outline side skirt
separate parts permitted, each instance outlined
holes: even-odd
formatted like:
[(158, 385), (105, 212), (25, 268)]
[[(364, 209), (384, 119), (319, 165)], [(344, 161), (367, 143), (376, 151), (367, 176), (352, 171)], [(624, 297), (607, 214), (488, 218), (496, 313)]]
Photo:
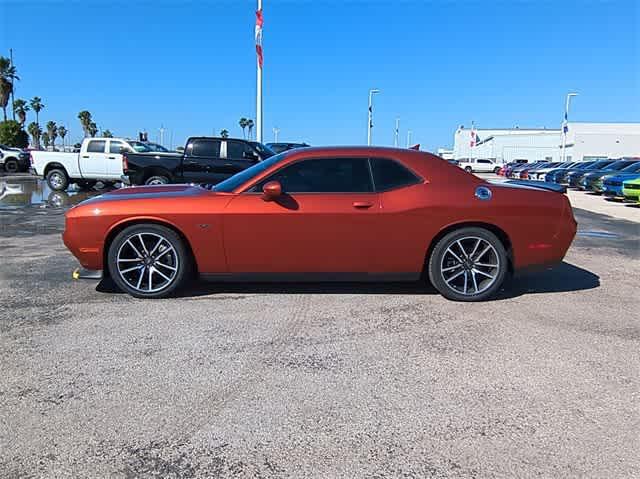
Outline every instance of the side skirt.
[(402, 273), (345, 273), (341, 272), (331, 273), (323, 272), (321, 273), (201, 273), (200, 278), (206, 281), (223, 282), (403, 282), (418, 281), (421, 276), (421, 272)]

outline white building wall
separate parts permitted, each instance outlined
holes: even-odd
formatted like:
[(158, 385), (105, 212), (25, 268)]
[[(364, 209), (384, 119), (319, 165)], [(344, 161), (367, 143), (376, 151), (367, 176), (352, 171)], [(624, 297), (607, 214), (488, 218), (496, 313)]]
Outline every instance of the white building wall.
[(567, 136), (567, 144), (570, 145), (567, 150), (567, 156), (571, 156), (573, 161), (587, 161), (592, 157), (616, 158), (627, 157), (640, 157), (640, 123), (568, 123), (569, 130)]

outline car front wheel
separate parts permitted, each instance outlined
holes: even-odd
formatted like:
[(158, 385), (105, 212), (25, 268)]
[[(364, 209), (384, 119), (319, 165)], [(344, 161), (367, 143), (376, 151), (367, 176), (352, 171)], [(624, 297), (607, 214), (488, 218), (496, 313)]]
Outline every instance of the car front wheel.
[(169, 296), (177, 290), (184, 283), (190, 269), (190, 258), (185, 245), (181, 238), (172, 230), (166, 227), (154, 224), (142, 224), (129, 227), (118, 234), (110, 245), (108, 256), (108, 264), (110, 275), (119, 288), (137, 298), (160, 298)]
[(465, 167), (465, 171), (470, 172), (468, 173), (472, 173), (472, 168), (470, 166), (466, 166), (468, 167)]
[(19, 166), (18, 168), (18, 163), (16, 160), (12, 159), (7, 159), (4, 164), (4, 168), (7, 173), (14, 173), (18, 172)]
[(495, 295), (501, 287), (508, 271), (508, 260), (506, 251), (502, 243), (495, 234), (483, 228), (471, 227), (465, 227), (447, 234), (436, 244), (428, 261), (428, 272), (432, 285), (444, 296), (449, 299), (459, 301), (482, 301)]

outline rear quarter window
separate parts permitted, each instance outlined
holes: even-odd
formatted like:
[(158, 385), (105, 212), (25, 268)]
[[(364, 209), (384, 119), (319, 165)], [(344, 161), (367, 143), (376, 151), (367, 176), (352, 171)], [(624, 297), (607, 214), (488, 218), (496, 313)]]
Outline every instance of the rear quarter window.
[(382, 158), (371, 158), (371, 164), (375, 187), (376, 191), (387, 191), (408, 186), (415, 184), (420, 183), (421, 179), (415, 174), (403, 165), (393, 160)]

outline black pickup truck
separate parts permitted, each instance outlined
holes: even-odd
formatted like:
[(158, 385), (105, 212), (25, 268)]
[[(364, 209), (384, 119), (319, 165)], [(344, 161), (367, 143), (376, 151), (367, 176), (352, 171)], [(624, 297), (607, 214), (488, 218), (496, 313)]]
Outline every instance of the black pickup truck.
[(215, 184), (275, 154), (272, 150), (258, 142), (241, 139), (210, 137), (191, 137), (187, 141), (184, 153), (137, 153), (123, 152), (123, 183), (131, 185), (152, 185), (172, 183), (202, 183)]

